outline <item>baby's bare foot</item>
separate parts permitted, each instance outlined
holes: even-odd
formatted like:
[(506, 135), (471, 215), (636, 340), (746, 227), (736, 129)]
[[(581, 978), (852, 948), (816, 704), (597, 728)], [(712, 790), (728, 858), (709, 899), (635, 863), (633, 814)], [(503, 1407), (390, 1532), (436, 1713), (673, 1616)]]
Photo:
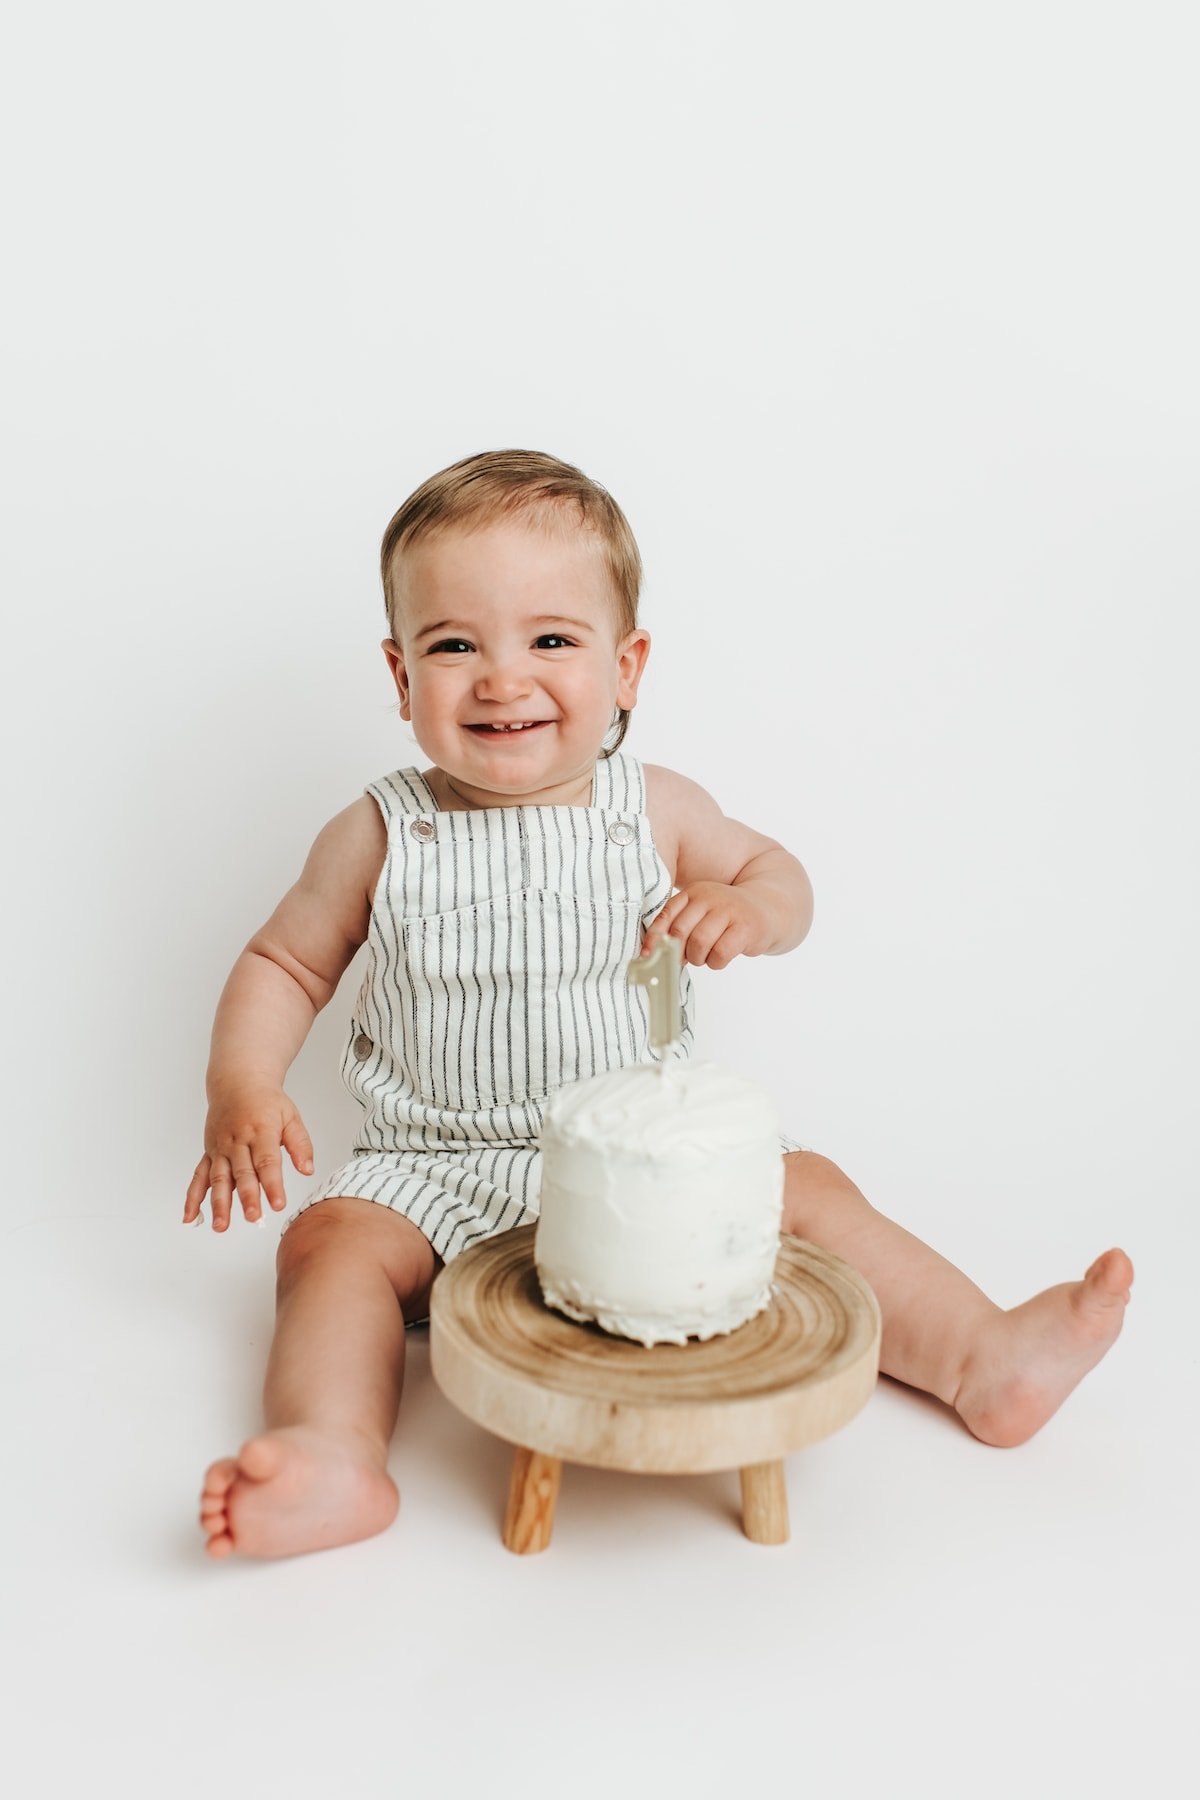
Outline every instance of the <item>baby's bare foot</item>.
[(1119, 1249), (1111, 1249), (1095, 1261), (1082, 1281), (1054, 1287), (1000, 1316), (989, 1326), (967, 1361), (955, 1401), (956, 1409), (973, 1434), (989, 1444), (1006, 1447), (1025, 1442), (1052, 1416), (1085, 1374), (1102, 1358), (1120, 1333), (1133, 1276), (1131, 1260)]
[(280, 1557), (344, 1544), (378, 1533), (391, 1524), (400, 1503), (397, 1489), (384, 1470), (356, 1440), (324, 1435), (306, 1426), (280, 1428), (248, 1441), (236, 1459), (223, 1459), (209, 1468), (201, 1501), (201, 1524), (207, 1536), (206, 1552), (216, 1558), (238, 1553), (260, 1557)]

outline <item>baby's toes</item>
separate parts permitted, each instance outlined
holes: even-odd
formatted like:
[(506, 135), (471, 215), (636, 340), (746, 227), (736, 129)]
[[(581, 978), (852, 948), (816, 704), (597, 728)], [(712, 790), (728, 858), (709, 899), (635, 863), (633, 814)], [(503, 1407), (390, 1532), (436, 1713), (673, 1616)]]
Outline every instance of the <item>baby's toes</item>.
[(271, 1434), (264, 1434), (246, 1442), (241, 1448), (236, 1466), (237, 1472), (255, 1482), (269, 1481), (277, 1477), (293, 1457), (289, 1457), (288, 1448), (279, 1438)]
[(1130, 1259), (1121, 1249), (1113, 1248), (1098, 1257), (1086, 1273), (1083, 1286), (1087, 1301), (1100, 1306), (1128, 1302), (1134, 1273)]
[(228, 1515), (228, 1496), (224, 1494), (211, 1494), (207, 1492), (200, 1499), (200, 1521), (207, 1531), (215, 1521), (223, 1521)]
[(227, 1505), (223, 1499), (205, 1498), (201, 1505), (200, 1523), (206, 1537), (205, 1549), (209, 1555), (220, 1556), (229, 1554), (233, 1547), (229, 1526)]
[(203, 1494), (204, 1499), (216, 1496), (224, 1497), (238, 1475), (238, 1462), (232, 1458), (226, 1458), (213, 1463), (206, 1472)]
[[(200, 1524), (207, 1537), (206, 1549), (213, 1555), (227, 1554), (233, 1547), (228, 1531), (228, 1503), (230, 1490), (238, 1472), (234, 1459), (224, 1459), (210, 1466), (206, 1474), (204, 1487), (200, 1500)], [(221, 1547), (221, 1539), (226, 1540), (225, 1547)]]

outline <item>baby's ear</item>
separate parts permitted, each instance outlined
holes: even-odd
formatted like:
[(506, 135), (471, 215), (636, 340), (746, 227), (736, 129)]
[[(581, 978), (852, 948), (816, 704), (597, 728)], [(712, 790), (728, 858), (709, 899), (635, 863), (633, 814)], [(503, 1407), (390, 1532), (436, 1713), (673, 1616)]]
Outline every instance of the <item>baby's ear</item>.
[(629, 710), (635, 706), (638, 688), (650, 649), (650, 634), (641, 627), (627, 634), (618, 648), (617, 661), (618, 676), (617, 703), (619, 707)]
[(391, 638), (386, 638), (382, 641), (381, 646), (399, 696), (401, 716), (406, 720), (410, 718), (409, 701), (409, 687), (403, 653), (399, 645)]

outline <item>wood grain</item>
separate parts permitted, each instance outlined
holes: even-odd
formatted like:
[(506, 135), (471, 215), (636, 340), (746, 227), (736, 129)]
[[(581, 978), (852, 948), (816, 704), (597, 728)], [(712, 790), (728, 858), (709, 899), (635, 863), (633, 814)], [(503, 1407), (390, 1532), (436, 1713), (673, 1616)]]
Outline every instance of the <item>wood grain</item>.
[(777, 1545), (789, 1541), (789, 1523), (784, 1468), (780, 1460), (741, 1468), (740, 1474), (743, 1512), (743, 1526), (746, 1536), (753, 1541), (768, 1545)]
[(649, 1348), (562, 1317), (543, 1303), (533, 1261), (533, 1225), (487, 1239), (447, 1265), (434, 1284), (431, 1303), (431, 1364), (439, 1387), (468, 1417), (516, 1445), (577, 1463), (643, 1472), (686, 1473), (770, 1463), (839, 1429), (863, 1407), (877, 1380), (880, 1332), (878, 1305), (864, 1280), (833, 1254), (788, 1236), (781, 1241), (772, 1302), (761, 1315), (722, 1338)]
[(517, 1554), (528, 1554), (543, 1551), (550, 1542), (562, 1468), (561, 1460), (519, 1447), (514, 1459), (502, 1532), (502, 1540), (507, 1548)]

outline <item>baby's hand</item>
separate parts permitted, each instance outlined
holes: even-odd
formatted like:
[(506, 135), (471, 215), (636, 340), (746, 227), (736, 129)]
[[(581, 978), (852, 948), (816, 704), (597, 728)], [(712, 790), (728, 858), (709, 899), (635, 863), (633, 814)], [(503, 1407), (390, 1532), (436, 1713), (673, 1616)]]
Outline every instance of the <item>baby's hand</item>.
[(739, 954), (756, 955), (763, 953), (767, 938), (766, 920), (751, 896), (739, 888), (713, 881), (698, 881), (672, 895), (647, 930), (642, 953), (649, 955), (658, 939), (668, 934), (681, 942), (684, 962), (722, 970)]
[(260, 1219), (260, 1184), (272, 1209), (278, 1211), (286, 1205), (279, 1145), (284, 1145), (297, 1172), (311, 1174), (313, 1167), (311, 1141), (295, 1106), (281, 1089), (268, 1086), (238, 1089), (211, 1102), (205, 1130), (205, 1150), (187, 1190), (183, 1220), (189, 1224), (197, 1221), (205, 1195), (211, 1190), (213, 1229), (223, 1232), (229, 1225), (235, 1189), (248, 1222)]

